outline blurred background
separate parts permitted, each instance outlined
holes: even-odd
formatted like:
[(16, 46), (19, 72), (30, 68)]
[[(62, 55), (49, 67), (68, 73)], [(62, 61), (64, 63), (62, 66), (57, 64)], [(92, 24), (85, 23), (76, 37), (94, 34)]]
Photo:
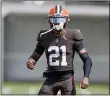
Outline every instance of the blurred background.
[(79, 1), (66, 0), (62, 1), (2, 1), (2, 27), (1, 25), (2, 30), (0, 34), (1, 41), (0, 42), (0, 59), (1, 69), (2, 75), (1, 75), (3, 83), (2, 84), (2, 94), (37, 94), (41, 85), (45, 79), (46, 78), (42, 78), (42, 74), (46, 69), (47, 68), (45, 55), (44, 53), (36, 65), (36, 69), (33, 71), (27, 69), (26, 64), (28, 58), (32, 53), (35, 48), (37, 42), (36, 40), (37, 36), (41, 29), (48, 29), (49, 25), (47, 21), (47, 15), (50, 8), (57, 4), (59, 4), (67, 8), (70, 13), (70, 21), (68, 25), (68, 28), (75, 28), (80, 29), (84, 37), (84, 44), (92, 60), (93, 64), (90, 77), (90, 85), (88, 89), (86, 90), (81, 90), (78, 86), (78, 85), (81, 81), (83, 76), (83, 64), (81, 60), (77, 54), (76, 53), (75, 58), (73, 62), (74, 63), (75, 75), (75, 80), (76, 84), (77, 94), (109, 94), (109, 1)]

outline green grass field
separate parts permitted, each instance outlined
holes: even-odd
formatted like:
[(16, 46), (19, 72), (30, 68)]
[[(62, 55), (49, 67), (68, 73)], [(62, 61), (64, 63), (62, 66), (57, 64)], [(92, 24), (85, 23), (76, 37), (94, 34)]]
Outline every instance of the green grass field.
[[(43, 83), (28, 82), (5, 82), (2, 86), (2, 94), (33, 94), (37, 94), (42, 84)], [(84, 90), (86, 89), (81, 89), (80, 90), (79, 85), (77, 82), (76, 86), (77, 94), (109, 94), (109, 86), (106, 84), (98, 83), (100, 84), (95, 83), (91, 83), (89, 87), (87, 88), (89, 89)], [(29, 95), (31, 96), (33, 95)]]

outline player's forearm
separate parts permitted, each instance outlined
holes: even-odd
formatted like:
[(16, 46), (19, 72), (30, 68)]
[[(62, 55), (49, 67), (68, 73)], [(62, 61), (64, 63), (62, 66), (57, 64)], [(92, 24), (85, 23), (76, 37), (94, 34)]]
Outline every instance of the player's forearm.
[(32, 59), (36, 61), (34, 62), (37, 62), (41, 56), (41, 54), (38, 54), (38, 53), (34, 51), (30, 57), (28, 57)]
[(84, 77), (88, 77), (89, 79), (89, 75), (91, 70), (92, 62), (89, 56), (85, 61), (84, 64), (83, 68), (84, 72)]
[(31, 58), (34, 60), (36, 61), (34, 62), (37, 62), (43, 53), (45, 49), (44, 48), (40, 42), (38, 42), (34, 51), (30, 57)]
[(89, 77), (92, 65), (92, 61), (90, 57), (89, 57), (87, 53), (82, 53), (84, 54), (80, 54), (80, 56), (84, 64), (83, 67), (84, 73), (84, 77), (90, 78)]

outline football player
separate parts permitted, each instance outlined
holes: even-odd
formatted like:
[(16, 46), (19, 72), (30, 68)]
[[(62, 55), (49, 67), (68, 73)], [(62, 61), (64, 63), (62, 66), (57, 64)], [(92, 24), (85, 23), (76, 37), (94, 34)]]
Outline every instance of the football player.
[(78, 29), (69, 29), (67, 28), (67, 24), (70, 19), (69, 18), (69, 13), (66, 9), (59, 5), (57, 5), (50, 9), (50, 10), (48, 14), (48, 21), (50, 25), (50, 29), (48, 30), (41, 30), (41, 31), (38, 36), (37, 40), (38, 42), (34, 51), (30, 57), (29, 58), (27, 63), (27, 67), (32, 70), (35, 69), (35, 65), (45, 50), (45, 52), (47, 60), (47, 65), (48, 65), (47, 69), (43, 74), (44, 77), (46, 77), (46, 79), (41, 88), (38, 94), (39, 95), (56, 95), (59, 90), (61, 90), (61, 94), (64, 95), (75, 95), (76, 93), (76, 91), (74, 81), (73, 59), (74, 57), (75, 51), (78, 53), (84, 64), (83, 67), (84, 72), (84, 76), (80, 86), (83, 89), (87, 88), (89, 84), (89, 75), (91, 70), (92, 62), (82, 42), (83, 38), (81, 31)]

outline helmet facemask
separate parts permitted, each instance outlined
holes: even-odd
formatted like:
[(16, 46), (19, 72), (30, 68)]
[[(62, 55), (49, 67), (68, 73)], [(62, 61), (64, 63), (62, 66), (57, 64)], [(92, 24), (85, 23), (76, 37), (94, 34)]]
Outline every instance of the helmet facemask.
[(63, 30), (64, 28), (65, 23), (67, 22), (67, 18), (65, 17), (49, 17), (49, 23), (50, 23), (52, 28), (57, 31)]

